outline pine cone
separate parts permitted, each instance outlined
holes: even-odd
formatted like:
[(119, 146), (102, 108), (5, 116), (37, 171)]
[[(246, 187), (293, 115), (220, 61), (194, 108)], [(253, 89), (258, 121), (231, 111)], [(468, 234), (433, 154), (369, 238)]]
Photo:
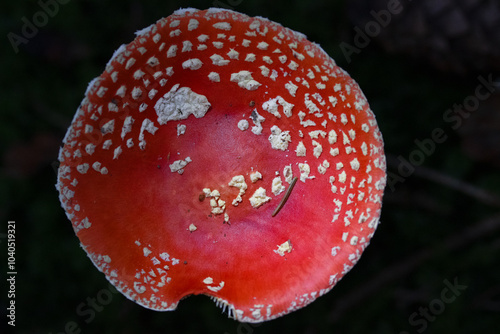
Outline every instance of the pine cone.
[(500, 71), (500, 3), (494, 0), (423, 0), (419, 1), (399, 0), (354, 0), (349, 2), (349, 15), (354, 25), (364, 31), (370, 21), (378, 22), (375, 17), (384, 10), (390, 13), (388, 9), (395, 4), (399, 3), (398, 12), (390, 15), (390, 20), (373, 39), (379, 42), (388, 52), (408, 54), (420, 59), (426, 59), (439, 69), (463, 74), (480, 71)]

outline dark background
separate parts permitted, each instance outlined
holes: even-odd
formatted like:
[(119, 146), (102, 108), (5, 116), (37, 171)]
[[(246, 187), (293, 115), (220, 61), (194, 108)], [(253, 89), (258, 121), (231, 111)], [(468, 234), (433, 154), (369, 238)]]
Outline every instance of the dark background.
[[(387, 9), (387, 1), (354, 1), (355, 5), (342, 1), (308, 0), (133, 1), (59, 0), (56, 12), (15, 52), (8, 37), (10, 32), (23, 37), (24, 18), (30, 21), (43, 9), (38, 1), (3, 1), (0, 13), (1, 34), (0, 139), (0, 255), (1, 263), (0, 332), (37, 333), (400, 333), (498, 333), (500, 309), (500, 217), (499, 213), (500, 177), (500, 93), (471, 106), (470, 114), (455, 130), (443, 117), (453, 105), (473, 101), (479, 77), (497, 79), (499, 60), (494, 32), (484, 28), (485, 23), (497, 24), (498, 17), (490, 1), (467, 1), (477, 7), (462, 11), (462, 17), (454, 15), (463, 1), (434, 1), (448, 4), (444, 8), (420, 12), (407, 1), (401, 1), (402, 12), (392, 15), (391, 22), (363, 43), (354, 27), (362, 31), (373, 17), (369, 11)], [(257, 325), (241, 324), (230, 319), (205, 296), (194, 296), (182, 301), (175, 312), (157, 312), (144, 309), (112, 290), (102, 274), (95, 268), (82, 249), (60, 205), (55, 187), (57, 154), (61, 141), (82, 98), (89, 81), (100, 74), (115, 49), (134, 38), (134, 33), (181, 7), (205, 8), (224, 5), (252, 16), (263, 16), (305, 34), (324, 48), (362, 87), (375, 113), (384, 137), (390, 175), (380, 225), (374, 238), (356, 267), (330, 292), (307, 307), (279, 319)], [(16, 220), (16, 328), (6, 326), (7, 289), (5, 277), (7, 257), (6, 226), (8, 220)], [(429, 142), (435, 129), (441, 129), (447, 138), (425, 154), (415, 141)], [(410, 25), (414, 8), (428, 26)], [(341, 47), (342, 41), (359, 50), (347, 58)], [(450, 284), (460, 285), (454, 294), (444, 289)], [(403, 167), (402, 159), (414, 161)]]

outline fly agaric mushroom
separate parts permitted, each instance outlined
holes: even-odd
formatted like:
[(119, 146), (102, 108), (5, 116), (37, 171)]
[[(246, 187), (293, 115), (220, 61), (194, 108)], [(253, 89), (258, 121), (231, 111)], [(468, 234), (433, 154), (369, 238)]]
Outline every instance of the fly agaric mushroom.
[(147, 308), (160, 311), (174, 310), (182, 298), (194, 294), (208, 294), (235, 319), (245, 322), (260, 322), (276, 318), (303, 307), (327, 292), (355, 265), (374, 233), (379, 221), (382, 195), (386, 180), (383, 142), (374, 116), (360, 88), (319, 46), (308, 41), (305, 36), (268, 20), (221, 9), (182, 9), (139, 32), (133, 42), (118, 49), (101, 75), (92, 81), (66, 135), (61, 151), (57, 186), (62, 204), (84, 249), (95, 265), (126, 297)]

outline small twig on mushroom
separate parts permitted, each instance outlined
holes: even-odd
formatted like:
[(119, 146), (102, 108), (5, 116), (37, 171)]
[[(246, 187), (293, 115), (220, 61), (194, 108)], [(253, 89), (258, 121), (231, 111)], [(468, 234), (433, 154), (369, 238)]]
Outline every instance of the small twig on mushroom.
[(272, 214), (272, 217), (275, 217), (283, 207), (286, 202), (288, 199), (298, 179), (298, 177), (294, 177), (291, 182), (289, 187), (284, 195), (284, 196), (279, 204)]

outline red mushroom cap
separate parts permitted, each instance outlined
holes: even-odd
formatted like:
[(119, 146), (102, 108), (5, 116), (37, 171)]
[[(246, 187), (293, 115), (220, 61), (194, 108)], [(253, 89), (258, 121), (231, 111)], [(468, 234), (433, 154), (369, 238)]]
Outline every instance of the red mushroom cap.
[(68, 131), (61, 152), (57, 186), (62, 204), (83, 247), (95, 265), (125, 296), (143, 306), (158, 311), (175, 309), (180, 299), (191, 294), (207, 294), (239, 321), (258, 322), (275, 318), (303, 307), (330, 290), (357, 262), (378, 225), (386, 177), (382, 138), (374, 116), (360, 88), (318, 45), (310, 42), (302, 35), (269, 20), (220, 9), (182, 9), (139, 32), (133, 42), (118, 49), (100, 76), (92, 81)]

